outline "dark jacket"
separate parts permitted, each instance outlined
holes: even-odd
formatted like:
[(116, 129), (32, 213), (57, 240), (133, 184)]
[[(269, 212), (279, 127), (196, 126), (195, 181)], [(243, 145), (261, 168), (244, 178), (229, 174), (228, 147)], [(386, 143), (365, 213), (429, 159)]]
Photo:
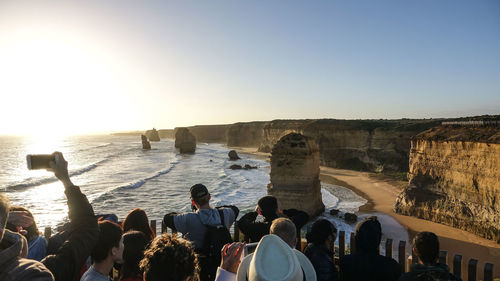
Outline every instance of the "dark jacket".
[[(238, 226), (241, 231), (246, 237), (250, 239), (250, 242), (259, 242), (261, 238), (269, 233), (272, 221), (278, 217), (277, 215), (269, 218), (265, 218), (264, 222), (255, 222), (258, 214), (257, 212), (250, 212), (241, 217), (241, 218), (238, 222)], [(298, 235), (301, 228), (308, 222), (309, 218), (308, 214), (306, 212), (295, 209), (286, 209), (288, 210), (283, 210), (283, 214), (287, 217), (292, 220), (296, 227)]]
[(317, 276), (317, 281), (338, 281), (339, 279), (337, 270), (334, 264), (333, 257), (333, 252), (329, 250), (326, 246), (322, 245), (318, 245), (310, 243), (305, 249), (304, 253), (309, 259), (313, 265)]
[(95, 244), (97, 243), (99, 232), (97, 221), (92, 208), (85, 195), (81, 193), (80, 188), (75, 186), (66, 188), (65, 192), (68, 202), (68, 214), (71, 224), (68, 237), (62, 246), (57, 250), (56, 254), (50, 255), (43, 259), (42, 263), (51, 271), (54, 276), (55, 281), (71, 281), (78, 277), (80, 269), (85, 262)]
[(400, 281), (461, 281), (461, 279), (450, 273), (449, 268), (446, 264), (437, 264), (434, 266), (428, 266), (420, 264), (412, 264), (410, 267), (410, 272), (403, 274), (399, 280)]
[(341, 280), (346, 281), (397, 281), (401, 275), (401, 269), (399, 265), (395, 260), (388, 257), (382, 256), (377, 253), (368, 252), (358, 252), (354, 254), (345, 256), (340, 259), (340, 274)]
[(22, 238), (20, 234), (5, 229), (4, 236), (0, 245), (0, 280), (5, 281), (54, 281), (53, 277), (50, 271), (41, 263), (37, 261), (28, 259), (20, 258), (20, 254), (22, 250)]

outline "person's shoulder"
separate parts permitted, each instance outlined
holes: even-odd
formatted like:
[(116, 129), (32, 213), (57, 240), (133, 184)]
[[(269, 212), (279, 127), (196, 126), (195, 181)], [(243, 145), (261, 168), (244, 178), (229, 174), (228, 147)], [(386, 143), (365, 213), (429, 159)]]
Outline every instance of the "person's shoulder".
[(52, 274), (43, 263), (31, 259), (17, 258), (17, 264), (11, 271), (12, 276), (17, 276), (16, 280), (55, 280)]
[(398, 281), (412, 281), (414, 280), (413, 275), (409, 272), (402, 274)]

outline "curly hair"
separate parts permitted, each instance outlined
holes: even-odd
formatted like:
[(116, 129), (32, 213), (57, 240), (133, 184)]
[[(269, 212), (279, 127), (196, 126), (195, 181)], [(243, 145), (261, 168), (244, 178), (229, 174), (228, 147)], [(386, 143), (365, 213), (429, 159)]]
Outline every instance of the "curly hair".
[(180, 281), (184, 280), (188, 277), (191, 277), (191, 280), (198, 280), (198, 274), (199, 270), (198, 259), (190, 242), (181, 238), (174, 238), (165, 233), (155, 238), (149, 248), (145, 251), (143, 260), (140, 263), (140, 268), (143, 269), (145, 281)]

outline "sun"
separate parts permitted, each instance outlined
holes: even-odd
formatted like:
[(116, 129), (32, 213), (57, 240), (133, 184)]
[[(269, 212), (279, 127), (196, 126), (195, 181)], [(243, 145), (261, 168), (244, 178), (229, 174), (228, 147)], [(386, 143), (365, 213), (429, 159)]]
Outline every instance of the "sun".
[(42, 135), (47, 134), (58, 136), (115, 130), (122, 125), (132, 122), (135, 110), (132, 102), (115, 66), (87, 43), (67, 34), (49, 34), (35, 30), (17, 30), (0, 39), (0, 76), (2, 80), (0, 87), (2, 99), (0, 134)]

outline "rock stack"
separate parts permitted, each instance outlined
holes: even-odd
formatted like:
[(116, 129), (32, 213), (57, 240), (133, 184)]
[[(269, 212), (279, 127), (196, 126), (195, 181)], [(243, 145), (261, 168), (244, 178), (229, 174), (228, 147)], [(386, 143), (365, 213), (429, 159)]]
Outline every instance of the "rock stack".
[(146, 136), (149, 140), (150, 141), (160, 141), (160, 139), (158, 131), (154, 128), (151, 130), (147, 130), (145, 134), (146, 134)]
[(194, 153), (196, 149), (196, 137), (186, 128), (178, 128), (175, 135), (175, 147), (180, 149), (180, 153)]
[(271, 171), (270, 176), (271, 182), (268, 186), (268, 194), (277, 197), (283, 209), (294, 208), (307, 212), (312, 219), (324, 211), (325, 207), (322, 201), (321, 188), (319, 177), (320, 170), (319, 165), (320, 165), (319, 150), (318, 146), (314, 140), (297, 133), (290, 133), (279, 140), (274, 146), (271, 153)]
[(151, 149), (151, 147), (150, 143), (145, 135), (141, 135), (142, 147), (144, 149), (149, 149), (147, 150)]
[(229, 159), (232, 160), (236, 160), (240, 159), (240, 158), (235, 150), (230, 150), (228, 154)]

